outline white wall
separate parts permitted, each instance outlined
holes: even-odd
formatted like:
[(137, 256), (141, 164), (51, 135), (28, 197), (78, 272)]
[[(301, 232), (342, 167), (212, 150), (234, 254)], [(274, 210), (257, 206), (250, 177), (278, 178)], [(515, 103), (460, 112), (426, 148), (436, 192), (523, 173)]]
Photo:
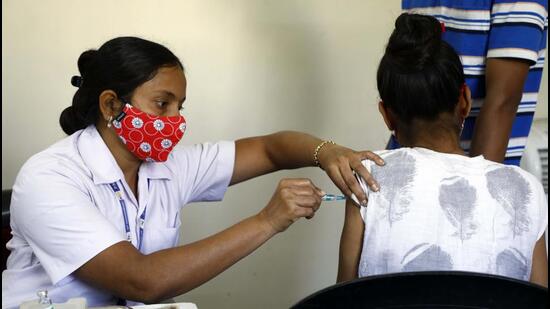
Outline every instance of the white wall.
[[(384, 147), (388, 134), (376, 108), (375, 71), (395, 18), (400, 12), (400, 1), (333, 1), (327, 0), (277, 1), (234, 0), (136, 1), (2, 0), (2, 188), (10, 188), (21, 165), (33, 154), (65, 136), (58, 125), (58, 115), (70, 102), (75, 90), (70, 84), (70, 77), (78, 73), (76, 63), (81, 52), (89, 48), (98, 48), (101, 43), (115, 36), (136, 35), (164, 44), (180, 57), (186, 66), (188, 81), (188, 103), (185, 111), (189, 129), (182, 143), (187, 144), (263, 134), (285, 129), (300, 130), (359, 149), (380, 149)], [(196, 302), (200, 308), (285, 308), (313, 292), (335, 282), (338, 245), (343, 216), (343, 203), (326, 203), (313, 220), (299, 222), (227, 271), (210, 282), (176, 300)], [(182, 243), (192, 242), (219, 231), (260, 210), (269, 199), (279, 179), (283, 177), (310, 177), (327, 192), (336, 192), (336, 188), (320, 170), (311, 168), (273, 174), (230, 188), (223, 202), (189, 205), (183, 213)], [(547, 91), (545, 82), (537, 115), (547, 117)]]

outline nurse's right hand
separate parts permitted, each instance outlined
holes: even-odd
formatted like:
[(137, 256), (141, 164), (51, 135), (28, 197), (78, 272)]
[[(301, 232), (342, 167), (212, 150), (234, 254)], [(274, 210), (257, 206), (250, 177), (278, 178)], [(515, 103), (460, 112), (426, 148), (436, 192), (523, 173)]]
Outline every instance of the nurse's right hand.
[(276, 190), (267, 206), (257, 215), (264, 220), (276, 232), (281, 232), (287, 229), (293, 223), (302, 217), (312, 218), (321, 205), (321, 198), (325, 193), (314, 185), (310, 179), (282, 179), (279, 183)]

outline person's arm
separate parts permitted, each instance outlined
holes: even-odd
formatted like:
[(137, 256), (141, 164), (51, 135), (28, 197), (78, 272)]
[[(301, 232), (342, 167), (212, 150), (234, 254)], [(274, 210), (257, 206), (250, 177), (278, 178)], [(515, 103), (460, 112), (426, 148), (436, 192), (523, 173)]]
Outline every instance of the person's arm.
[(475, 156), (483, 154), (486, 159), (497, 162), (503, 162), (504, 160), (513, 124), (519, 104), (521, 100), (525, 81), (529, 70), (529, 62), (521, 59), (503, 58), (488, 58), (486, 65), (486, 96), (478, 117), (476, 121), (470, 149), (470, 156)]
[(349, 281), (358, 277), (358, 265), (360, 261), (363, 240), (364, 226), (359, 207), (352, 200), (347, 200), (345, 208), (345, 220), (340, 240), (339, 261), (337, 278), (337, 282)]
[[(317, 146), (323, 141), (308, 134), (297, 132), (285, 131), (269, 135), (242, 139), (236, 141), (236, 154), (234, 170), (230, 184), (235, 184), (251, 178), (278, 170), (314, 166), (313, 155)], [(320, 165), (335, 184), (349, 198), (353, 192), (361, 201), (366, 201), (366, 196), (353, 174), (353, 170), (363, 177), (372, 189), (376, 191), (377, 183), (363, 165), (361, 161), (365, 159), (374, 160), (378, 165), (383, 165), (383, 160), (375, 154), (369, 151), (356, 151), (337, 145), (325, 144), (318, 153)]]
[(75, 271), (76, 277), (92, 285), (108, 291), (121, 298), (148, 303), (152, 303), (182, 294), (208, 281), (253, 251), (276, 234), (283, 231), (300, 217), (312, 217), (321, 203), (321, 192), (307, 179), (287, 179), (281, 181), (269, 204), (258, 214), (246, 219), (223, 231), (207, 238), (184, 246), (162, 250), (148, 255), (142, 254), (128, 242), (124, 241), (114, 244), (101, 252)]
[(544, 234), (536, 243), (533, 254), (532, 265), (530, 280), (533, 283), (548, 287), (548, 264), (546, 247), (546, 243)]

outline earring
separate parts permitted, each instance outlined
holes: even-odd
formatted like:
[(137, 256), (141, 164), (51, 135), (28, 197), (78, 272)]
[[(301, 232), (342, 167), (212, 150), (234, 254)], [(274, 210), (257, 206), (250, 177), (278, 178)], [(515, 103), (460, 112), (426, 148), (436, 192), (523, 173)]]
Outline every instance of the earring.
[(107, 127), (110, 128), (111, 126), (111, 124), (113, 116), (111, 115), (107, 121)]
[(465, 122), (465, 120), (463, 120), (461, 124), (460, 133), (459, 131), (459, 136), (461, 136), (464, 128)]

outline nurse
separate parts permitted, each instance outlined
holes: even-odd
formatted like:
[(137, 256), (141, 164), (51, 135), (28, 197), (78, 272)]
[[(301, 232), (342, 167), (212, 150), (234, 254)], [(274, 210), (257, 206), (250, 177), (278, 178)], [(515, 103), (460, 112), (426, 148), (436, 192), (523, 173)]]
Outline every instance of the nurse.
[(228, 186), (277, 170), (317, 165), (324, 169), (336, 185), (349, 197), (353, 192), (363, 202), (365, 195), (353, 176), (353, 171), (363, 176), (375, 190), (377, 185), (362, 165), (361, 159), (370, 159), (383, 164), (379, 157), (368, 151), (359, 152), (298, 132), (281, 132), (270, 135), (173, 148), (183, 136), (186, 128), (185, 119), (180, 113), (186, 97), (186, 80), (182, 64), (175, 55), (162, 45), (134, 37), (118, 37), (107, 42), (97, 50), (86, 50), (78, 59), (79, 76), (73, 77), (72, 82), (77, 88), (72, 104), (61, 113), (60, 126), (69, 136), (30, 158), (21, 169), (14, 184), (11, 206), (11, 224), (13, 236), (7, 246), (11, 251), (2, 279), (2, 308), (16, 307), (26, 300), (35, 299), (37, 290), (46, 288), (53, 303), (62, 303), (73, 297), (85, 297), (89, 306), (96, 306), (137, 302), (153, 303), (185, 293), (211, 279), (253, 251), (302, 217), (311, 218), (319, 208), (323, 192), (307, 179), (284, 179), (280, 181), (269, 203), (256, 214), (208, 238), (183, 246), (178, 246), (181, 207), (192, 202), (221, 200)]

